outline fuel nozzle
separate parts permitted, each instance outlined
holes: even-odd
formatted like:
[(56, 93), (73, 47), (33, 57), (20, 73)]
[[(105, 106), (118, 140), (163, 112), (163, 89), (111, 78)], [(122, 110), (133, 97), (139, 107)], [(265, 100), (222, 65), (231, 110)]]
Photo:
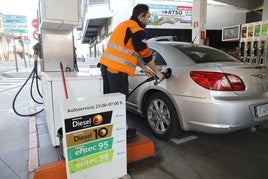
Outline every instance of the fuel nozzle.
[(41, 46), (39, 42), (37, 43), (33, 46), (34, 54), (34, 58), (37, 58), (35, 59), (36, 61), (38, 57), (41, 58), (42, 58), (41, 50)]
[(170, 78), (172, 74), (172, 70), (169, 68), (167, 68), (165, 72), (162, 72), (162, 73), (164, 76), (164, 78), (160, 80), (156, 80), (158, 79), (155, 75), (155, 80), (154, 85), (157, 85), (165, 79), (166, 79)]
[(162, 72), (162, 74), (163, 74), (165, 79), (166, 79), (170, 78), (172, 74), (172, 70), (169, 68), (167, 68), (165, 72)]

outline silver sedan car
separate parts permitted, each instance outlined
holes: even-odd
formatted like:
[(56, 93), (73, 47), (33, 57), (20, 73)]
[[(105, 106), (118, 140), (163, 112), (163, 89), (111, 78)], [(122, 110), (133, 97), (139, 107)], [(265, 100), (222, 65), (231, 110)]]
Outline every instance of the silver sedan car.
[(211, 47), (187, 43), (170, 41), (168, 42), (148, 42), (158, 67), (163, 72), (171, 72), (170, 77), (160, 82), (148, 80), (146, 82), (147, 77), (141, 69), (137, 67), (135, 77), (129, 79), (130, 94), (127, 101), (127, 110), (143, 115), (148, 122), (153, 134), (159, 138), (170, 138), (178, 135), (183, 131), (195, 131), (216, 134), (229, 133), (237, 130), (259, 125), (268, 122), (268, 70), (266, 65), (260, 64), (251, 64), (243, 62), (224, 52)]

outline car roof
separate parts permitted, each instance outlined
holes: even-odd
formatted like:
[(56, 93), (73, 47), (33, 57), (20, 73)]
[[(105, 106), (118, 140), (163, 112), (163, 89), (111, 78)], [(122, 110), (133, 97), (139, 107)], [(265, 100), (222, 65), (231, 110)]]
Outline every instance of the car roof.
[(149, 41), (148, 44), (151, 48), (156, 50), (166, 59), (171, 62), (171, 65), (177, 64), (179, 61), (180, 65), (187, 65), (195, 63), (219, 62), (241, 62), (241, 61), (234, 57), (218, 49), (209, 46), (197, 44), (194, 44), (190, 42), (168, 41)]
[(167, 60), (168, 65), (177, 65), (179, 61), (180, 66), (181, 65), (188, 65), (195, 64), (195, 62), (187, 55), (180, 50), (179, 50), (176, 48), (171, 46), (180, 45), (190, 45), (192, 44), (187, 42), (169, 41), (150, 41), (146, 43), (150, 46), (149, 47), (155, 50), (160, 53), (162, 57), (166, 60)]
[(206, 47), (210, 48), (209, 47), (204, 45), (196, 44), (189, 42), (173, 41), (147, 41), (147, 43), (148, 45), (153, 44), (163, 44), (172, 46), (179, 45), (187, 45), (195, 47)]

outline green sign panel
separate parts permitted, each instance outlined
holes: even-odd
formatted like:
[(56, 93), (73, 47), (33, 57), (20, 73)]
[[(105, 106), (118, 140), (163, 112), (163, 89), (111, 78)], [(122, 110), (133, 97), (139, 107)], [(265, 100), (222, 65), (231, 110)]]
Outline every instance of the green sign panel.
[(67, 149), (68, 153), (68, 159), (69, 161), (72, 160), (90, 155), (107, 150), (110, 150), (112, 147), (113, 141), (113, 137), (109, 137), (111, 138), (107, 138), (100, 140), (96, 140), (98, 141), (91, 142), (81, 145), (73, 147), (70, 147)]
[(28, 33), (27, 22), (27, 18), (26, 16), (18, 15), (4, 15), (3, 13), (2, 17), (3, 21), (4, 33), (14, 34), (15, 35), (24, 35)]
[(268, 30), (268, 23), (264, 23), (263, 25), (262, 23), (261, 36), (267, 36)]
[(259, 37), (260, 35), (260, 30), (261, 26), (259, 25), (255, 25), (254, 32), (254, 37)]
[[(70, 161), (69, 164), (69, 171), (70, 173), (74, 173), (89, 168), (105, 163), (109, 162), (113, 160), (113, 156), (114, 150), (112, 149), (110, 150), (106, 150), (108, 151), (101, 152), (91, 155), (86, 156), (86, 157)], [(104, 170), (103, 172), (105, 172)]]

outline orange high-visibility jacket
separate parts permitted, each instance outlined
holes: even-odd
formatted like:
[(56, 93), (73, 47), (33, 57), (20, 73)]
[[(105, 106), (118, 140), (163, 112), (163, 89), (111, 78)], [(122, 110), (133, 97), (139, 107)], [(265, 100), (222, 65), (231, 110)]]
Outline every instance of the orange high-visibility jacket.
[(119, 24), (114, 31), (111, 36), (104, 52), (100, 58), (100, 64), (107, 66), (107, 68), (113, 71), (126, 73), (130, 76), (134, 76), (135, 70), (138, 60), (142, 60), (142, 59), (150, 56), (151, 54), (149, 47), (148, 47), (137, 53), (134, 48), (132, 41), (132, 38), (129, 39), (126, 44), (124, 42), (126, 34), (128, 29), (130, 30), (132, 34), (141, 30), (143, 30), (138, 24), (136, 21), (130, 19)]

